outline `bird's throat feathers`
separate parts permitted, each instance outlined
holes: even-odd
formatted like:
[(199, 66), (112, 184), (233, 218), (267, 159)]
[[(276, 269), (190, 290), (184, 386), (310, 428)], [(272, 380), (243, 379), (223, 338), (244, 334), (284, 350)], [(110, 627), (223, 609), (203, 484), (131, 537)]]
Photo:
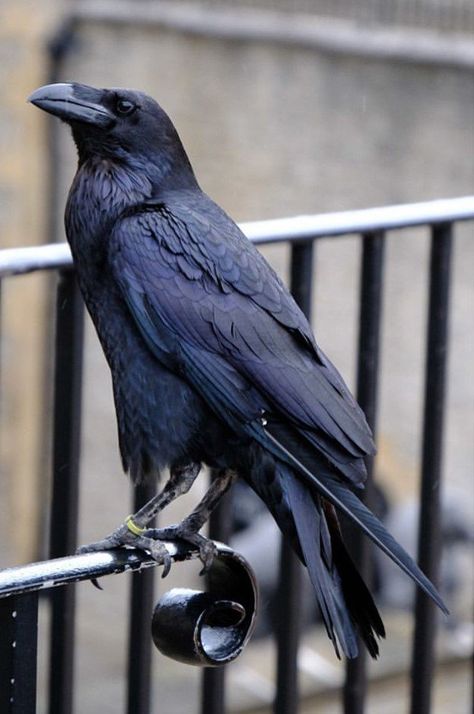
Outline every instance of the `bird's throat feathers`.
[(169, 191), (169, 183), (174, 191), (182, 189), (200, 191), (188, 159), (183, 149), (183, 155), (180, 169), (175, 166), (174, 156), (159, 152), (154, 158), (142, 161), (140, 157), (134, 157), (132, 162), (126, 155), (122, 158), (100, 154), (93, 154), (79, 160), (78, 169), (70, 190), (66, 211), (66, 228), (69, 242), (74, 250), (75, 237), (83, 241), (86, 236), (94, 237), (104, 236), (121, 214), (131, 208), (152, 200), (159, 200), (161, 196)]
[(97, 210), (107, 211), (116, 208), (120, 211), (132, 205), (143, 202), (152, 197), (154, 192), (152, 179), (147, 173), (138, 167), (134, 170), (122, 162), (111, 159), (98, 157), (92, 157), (83, 163), (79, 168), (71, 188), (71, 194), (78, 192), (82, 198), (85, 194)]
[(78, 174), (83, 169), (87, 175), (95, 174), (100, 182), (102, 175), (116, 175), (120, 184), (126, 184), (129, 175), (132, 184), (138, 176), (139, 182), (152, 186), (154, 195), (170, 187), (175, 189), (180, 187), (193, 188), (198, 186), (188, 157), (177, 133), (171, 124), (168, 132), (146, 141), (137, 131), (137, 141), (134, 143), (129, 136), (116, 136), (112, 133), (108, 134), (86, 125), (72, 124), (71, 129), (78, 153)]
[[(88, 236), (92, 241), (103, 236), (123, 212), (132, 206), (142, 203), (150, 199), (154, 192), (152, 182), (145, 172), (138, 170), (132, 170), (121, 162), (95, 156), (84, 161), (79, 166), (69, 194), (66, 210), (66, 228), (68, 237), (74, 251), (76, 240), (80, 236), (82, 241)], [(83, 211), (86, 205), (88, 211)]]

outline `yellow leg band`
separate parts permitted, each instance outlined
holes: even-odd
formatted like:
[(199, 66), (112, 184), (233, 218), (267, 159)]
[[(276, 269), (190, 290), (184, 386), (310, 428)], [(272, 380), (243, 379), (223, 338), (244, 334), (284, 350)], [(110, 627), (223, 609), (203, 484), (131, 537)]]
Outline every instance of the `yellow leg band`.
[(133, 519), (133, 515), (129, 515), (125, 520), (125, 524), (126, 524), (129, 531), (135, 535), (138, 536), (142, 535), (146, 528), (142, 527), (140, 527), (135, 523)]

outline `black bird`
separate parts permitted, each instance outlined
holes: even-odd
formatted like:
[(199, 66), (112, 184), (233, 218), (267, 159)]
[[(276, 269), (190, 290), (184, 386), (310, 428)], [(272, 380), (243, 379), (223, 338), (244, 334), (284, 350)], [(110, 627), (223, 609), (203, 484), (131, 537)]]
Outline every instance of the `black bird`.
[[(277, 275), (224, 211), (202, 192), (174, 126), (162, 108), (150, 97), (138, 91), (94, 88), (74, 83), (48, 85), (33, 92), (30, 102), (69, 123), (78, 152), (78, 169), (67, 200), (66, 229), (82, 291), (111, 370), (123, 467), (136, 482), (170, 468), (170, 477), (161, 493), (104, 540), (84, 548), (92, 550), (130, 543), (146, 550), (169, 568), (169, 556), (160, 540), (179, 536), (198, 546), (205, 567), (212, 561), (213, 544), (198, 533), (218, 500), (237, 475), (244, 478), (265, 503), (307, 568), (327, 630), (338, 655), (357, 656), (357, 631), (373, 657), (378, 656), (377, 636), (384, 636), (384, 627), (372, 598), (345, 549), (335, 509), (349, 517), (446, 612), (438, 592), (413, 561), (353, 492), (365, 479), (364, 457), (375, 452), (372, 437), (362, 412), (337, 371), (317, 345), (308, 322)], [(204, 462), (222, 473), (192, 514), (175, 527), (158, 530), (145, 528), (155, 514), (172, 500), (189, 489)]]

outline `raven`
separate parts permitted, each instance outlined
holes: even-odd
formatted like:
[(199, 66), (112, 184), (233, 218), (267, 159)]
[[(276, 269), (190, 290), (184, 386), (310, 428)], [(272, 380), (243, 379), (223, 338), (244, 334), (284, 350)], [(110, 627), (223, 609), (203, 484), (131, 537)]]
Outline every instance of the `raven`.
[[(211, 564), (215, 546), (198, 532), (219, 499), (237, 475), (245, 480), (262, 500), (308, 570), (325, 625), (336, 652), (352, 659), (358, 654), (357, 633), (373, 657), (378, 656), (378, 638), (386, 634), (372, 597), (344, 547), (336, 509), (356, 524), (446, 612), (438, 592), (414, 562), (354, 493), (365, 483), (365, 456), (375, 453), (371, 433), (362, 412), (338, 372), (317, 345), (309, 323), (277, 275), (229, 217), (200, 188), (174, 125), (158, 103), (142, 92), (120, 89), (98, 89), (75, 82), (42, 86), (29, 97), (29, 102), (69, 123), (78, 153), (78, 168), (67, 201), (65, 224), (81, 290), (111, 369), (122, 465), (135, 482), (157, 475), (166, 466), (171, 474), (162, 491), (104, 540), (84, 547), (84, 551), (129, 544), (146, 550), (169, 570), (170, 559), (162, 540), (181, 537), (198, 547), (205, 569)], [(195, 510), (178, 525), (160, 529), (145, 528), (157, 512), (190, 488), (204, 463), (220, 472)]]

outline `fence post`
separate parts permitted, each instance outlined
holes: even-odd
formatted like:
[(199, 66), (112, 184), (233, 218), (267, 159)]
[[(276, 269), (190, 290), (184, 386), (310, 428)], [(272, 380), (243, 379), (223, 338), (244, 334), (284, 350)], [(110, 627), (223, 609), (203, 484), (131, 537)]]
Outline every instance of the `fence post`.
[[(74, 553), (77, 543), (78, 500), (82, 374), (83, 326), (83, 304), (74, 272), (65, 271), (61, 274), (57, 292), (54, 390), (53, 453), (53, 475), (49, 558), (56, 558)], [(75, 610), (75, 587), (71, 585), (54, 590), (51, 594), (51, 641), (49, 679), (49, 714), (71, 714), (73, 705), (74, 620)]]
[(0, 598), (0, 711), (4, 714), (33, 714), (36, 710), (37, 645), (38, 615), (38, 591), (22, 595)]
[[(452, 234), (452, 224), (442, 224), (432, 228), (430, 267), (430, 287), (428, 313), (422, 454), (422, 467), (418, 540), (418, 559), (420, 567), (436, 586), (438, 582), (441, 547), (441, 518), (440, 499), (442, 471), (442, 459), (448, 337), (449, 299)], [(411, 703), (411, 714), (429, 714), (431, 706), (431, 692), (434, 669), (437, 612), (434, 603), (417, 587), (415, 610), (415, 628), (413, 644)]]

